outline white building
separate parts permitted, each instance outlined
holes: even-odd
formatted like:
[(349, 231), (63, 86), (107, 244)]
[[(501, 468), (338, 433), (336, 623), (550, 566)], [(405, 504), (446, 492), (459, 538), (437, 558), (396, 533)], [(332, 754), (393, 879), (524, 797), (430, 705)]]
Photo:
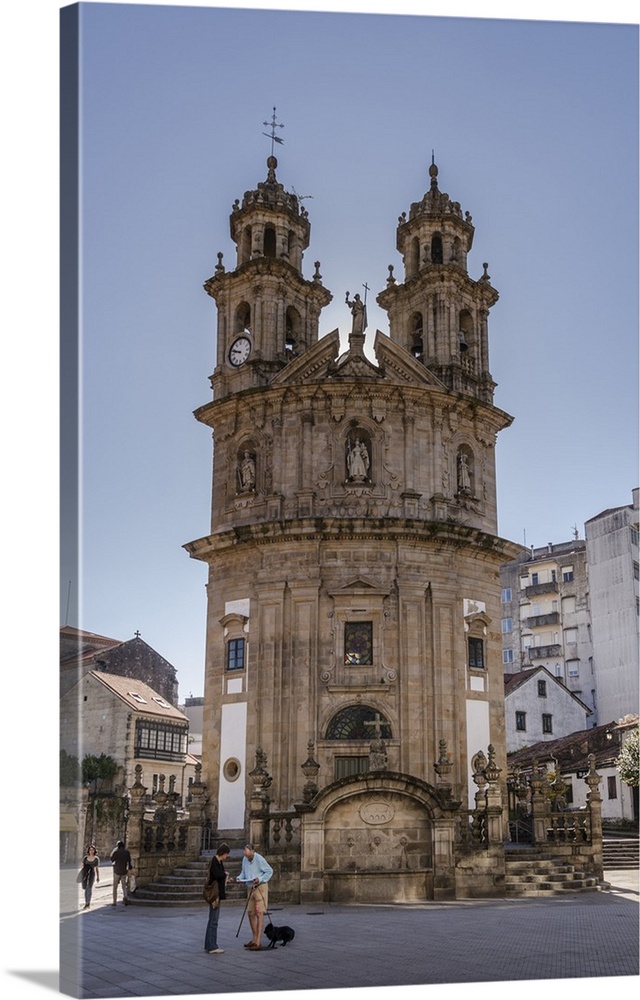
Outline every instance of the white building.
[(631, 505), (606, 510), (586, 522), (585, 529), (590, 600), (594, 674), (595, 678), (598, 716), (601, 720), (621, 718), (639, 711), (639, 684), (638, 615), (640, 607), (639, 585), (638, 510), (639, 490), (635, 488)]
[(546, 668), (540, 666), (532, 669), (505, 675), (505, 716), (507, 749), (508, 753), (539, 742), (549, 742), (580, 730), (585, 730), (592, 712), (578, 697), (570, 692), (559, 679), (555, 678)]
[(542, 666), (592, 711), (591, 724), (595, 724), (595, 683), (593, 675), (586, 542), (577, 538), (569, 542), (551, 543), (523, 554), (518, 560), (504, 565), (501, 569), (503, 663), (505, 673), (517, 673)]
[(198, 697), (190, 696), (185, 699), (184, 705), (178, 705), (179, 708), (189, 720), (189, 753), (200, 760), (202, 753), (203, 725), (203, 715), (204, 697), (200, 696)]
[(589, 788), (583, 779), (589, 770), (589, 755), (594, 754), (596, 770), (602, 779), (598, 789), (602, 798), (602, 818), (605, 823), (638, 822), (638, 788), (633, 788), (620, 779), (616, 764), (624, 743), (638, 726), (638, 716), (625, 718), (619, 723), (609, 723), (587, 730), (578, 731), (553, 741), (535, 743), (508, 756), (509, 773), (519, 772), (523, 776), (531, 773), (533, 762), (537, 762), (538, 767), (553, 775), (559, 772), (566, 786), (565, 799), (568, 809), (583, 809), (586, 805), (586, 798)]

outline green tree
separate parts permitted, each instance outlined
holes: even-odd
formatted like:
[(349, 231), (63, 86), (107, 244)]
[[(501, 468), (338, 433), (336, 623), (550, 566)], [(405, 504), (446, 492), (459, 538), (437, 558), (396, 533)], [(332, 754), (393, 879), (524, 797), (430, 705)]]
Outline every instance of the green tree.
[(95, 755), (85, 755), (82, 762), (82, 777), (83, 783), (87, 784), (93, 782), (94, 792), (98, 792), (98, 781), (107, 781), (113, 778), (119, 769), (117, 762), (111, 757), (102, 753), (99, 757)]
[(81, 771), (78, 758), (69, 754), (62, 748), (60, 751), (60, 764), (59, 768), (60, 782), (61, 787), (72, 787), (80, 781), (81, 777)]
[(638, 787), (640, 782), (639, 773), (639, 741), (640, 729), (636, 728), (631, 735), (624, 741), (621, 752), (615, 763), (621, 779), (630, 786), (634, 787)]

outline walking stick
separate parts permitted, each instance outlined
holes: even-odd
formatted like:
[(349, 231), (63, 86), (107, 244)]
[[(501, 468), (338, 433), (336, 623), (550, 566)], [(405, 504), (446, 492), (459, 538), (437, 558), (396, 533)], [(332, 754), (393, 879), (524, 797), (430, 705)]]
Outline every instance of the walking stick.
[(236, 939), (239, 935), (240, 931), (246, 913), (248, 908), (248, 904), (253, 890), (253, 888), (250, 893), (248, 893), (246, 902), (237, 932), (236, 933)]

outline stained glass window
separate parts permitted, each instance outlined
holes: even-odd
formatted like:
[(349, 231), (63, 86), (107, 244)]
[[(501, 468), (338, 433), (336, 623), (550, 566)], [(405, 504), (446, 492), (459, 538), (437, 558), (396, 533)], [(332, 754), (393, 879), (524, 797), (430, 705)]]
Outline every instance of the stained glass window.
[(348, 740), (376, 739), (379, 731), (381, 739), (392, 739), (391, 727), (387, 719), (370, 706), (352, 705), (338, 712), (329, 723), (325, 739)]
[(371, 622), (346, 622), (345, 627), (345, 657), (344, 661), (346, 665), (369, 665), (373, 663), (373, 630)]

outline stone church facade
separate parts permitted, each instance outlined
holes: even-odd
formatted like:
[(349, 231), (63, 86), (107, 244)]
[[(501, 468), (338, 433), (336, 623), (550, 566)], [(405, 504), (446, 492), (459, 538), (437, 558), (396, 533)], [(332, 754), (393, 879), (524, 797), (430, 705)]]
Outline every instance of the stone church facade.
[(496, 536), (495, 437), (513, 418), (494, 405), (488, 350), (488, 313), (499, 297), (486, 270), (475, 280), (466, 269), (474, 234), (471, 216), (438, 187), (438, 168), (430, 164), (428, 191), (398, 219), (397, 244), (405, 272), (396, 279), (393, 266), (377, 301), (389, 315), (389, 335), (373, 336), (373, 360), (365, 352), (366, 306), (359, 296), (345, 296), (351, 324), (348, 349), (341, 353), (338, 330), (319, 339), (320, 310), (333, 298), (322, 282), (318, 262), (310, 279), (303, 277), (303, 254), (311, 241), (307, 210), (276, 178), (277, 160), (267, 160), (267, 178), (234, 204), (229, 223), (238, 258), (228, 271), (221, 256), (205, 288), (217, 305), (218, 329), (212, 399), (194, 415), (214, 433), (214, 458), (211, 533), (185, 546), (190, 555), (209, 564), (202, 777), (207, 789), (209, 821), (219, 837), (252, 837), (267, 854), (276, 850), (270, 816), (286, 828), (295, 860), (281, 871), (294, 899), (414, 900), (491, 892), (493, 864), (465, 865), (463, 854), (480, 791), (493, 810), (483, 821), (495, 843), (503, 843), (506, 764), (499, 566), (517, 556), (519, 547)]

